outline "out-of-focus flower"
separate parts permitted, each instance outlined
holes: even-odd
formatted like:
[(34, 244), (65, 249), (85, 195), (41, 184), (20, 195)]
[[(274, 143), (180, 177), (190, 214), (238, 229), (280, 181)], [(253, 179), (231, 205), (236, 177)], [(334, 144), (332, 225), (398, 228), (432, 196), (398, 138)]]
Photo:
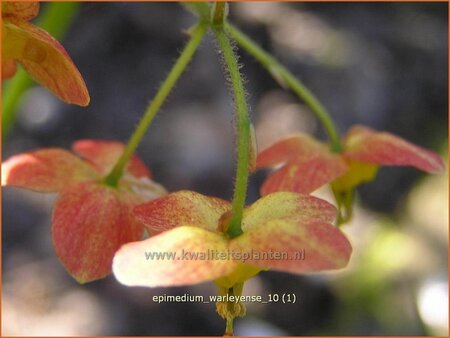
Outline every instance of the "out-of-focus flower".
[(361, 126), (353, 126), (343, 139), (344, 150), (340, 153), (331, 152), (329, 146), (314, 139), (307, 135), (299, 134), (280, 140), (260, 153), (257, 158), (257, 169), (278, 165), (283, 165), (267, 178), (261, 188), (262, 196), (278, 191), (291, 191), (308, 194), (325, 184), (331, 183), (339, 208), (343, 207), (347, 209), (342, 217), (343, 222), (351, 216), (352, 189), (360, 184), (374, 179), (379, 165), (411, 166), (429, 173), (435, 173), (443, 170), (444, 164), (439, 155), (433, 152), (412, 144), (396, 136), (386, 132), (377, 132), (369, 128)]
[(159, 185), (150, 180), (151, 175), (148, 169), (138, 157), (133, 157), (116, 188), (102, 183), (102, 178), (109, 173), (124, 149), (124, 145), (118, 142), (90, 140), (81, 140), (74, 143), (73, 150), (80, 158), (63, 149), (57, 148), (44, 149), (11, 157), (2, 166), (2, 186), (17, 186), (41, 192), (58, 192), (59, 196), (54, 207), (52, 219), (52, 238), (56, 253), (69, 273), (79, 282), (83, 283), (102, 278), (110, 273), (113, 255), (122, 244), (142, 239), (144, 228), (132, 215), (132, 208), (136, 205), (165, 194), (165, 190)]
[(47, 88), (63, 101), (83, 106), (88, 106), (90, 99), (89, 94), (82, 76), (61, 44), (45, 31), (28, 22), (39, 13), (39, 2), (10, 2), (4, 1), (2, 5), (2, 80), (12, 77), (16, 71), (16, 62), (19, 62), (36, 81)]
[(275, 193), (264, 197), (245, 209), (242, 221), (243, 234), (231, 239), (225, 234), (231, 211), (230, 203), (220, 199), (206, 196), (190, 191), (180, 191), (135, 207), (134, 215), (149, 229), (161, 233), (143, 241), (126, 244), (116, 253), (113, 264), (113, 271), (117, 279), (125, 285), (155, 287), (194, 284), (212, 280), (223, 289), (228, 289), (241, 284), (262, 270), (271, 269), (295, 273), (300, 273), (342, 268), (347, 265), (352, 251), (350, 244), (342, 232), (331, 224), (335, 218), (336, 210), (331, 204), (314, 197), (288, 192)]

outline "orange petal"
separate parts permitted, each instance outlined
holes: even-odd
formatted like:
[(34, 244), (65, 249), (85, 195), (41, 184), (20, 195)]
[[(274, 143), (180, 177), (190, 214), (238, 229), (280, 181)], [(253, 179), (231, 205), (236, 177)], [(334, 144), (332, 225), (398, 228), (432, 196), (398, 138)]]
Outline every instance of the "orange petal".
[(82, 106), (88, 105), (90, 100), (87, 88), (81, 75), (76, 67), (61, 44), (43, 30), (27, 22), (5, 22), (3, 25), (3, 42), (2, 57), (5, 59), (14, 59), (21, 63), (31, 76), (39, 83), (47, 88), (62, 100), (68, 103), (73, 103)]
[(93, 179), (97, 177), (95, 171), (86, 163), (72, 154), (62, 149), (50, 148), (51, 149), (38, 150), (33, 152), (17, 155), (12, 157), (2, 164), (2, 186), (8, 185), (21, 187), (43, 192), (56, 192), (61, 190), (69, 184), (80, 181), (89, 179)]
[(277, 192), (263, 197), (250, 206), (245, 209), (242, 223), (242, 227), (244, 231), (264, 226), (267, 222), (281, 219), (302, 222), (306, 221), (310, 222), (314, 220), (318, 220), (324, 222), (333, 222), (336, 216), (336, 208), (329, 203), (316, 197), (289, 192)]
[[(103, 175), (108, 174), (113, 168), (122, 154), (125, 148), (124, 143), (113, 141), (89, 140), (81, 140), (74, 143), (72, 146), (73, 151), (83, 158), (91, 162), (98, 170)], [(151, 177), (150, 171), (145, 164), (141, 161), (139, 157), (135, 155), (130, 161), (125, 171), (138, 178), (143, 177)]]
[(2, 4), (2, 18), (7, 20), (18, 21), (29, 21), (37, 15), (39, 11), (39, 2), (15, 2), (3, 1)]
[(227, 239), (222, 235), (195, 227), (183, 226), (162, 233), (140, 242), (126, 244), (115, 254), (113, 265), (113, 272), (120, 283), (130, 286), (143, 286), (152, 287), (186, 285), (195, 284), (215, 279), (226, 275), (232, 272), (238, 263), (228, 259), (213, 259), (219, 255), (227, 255)]
[(256, 266), (294, 273), (300, 273), (343, 268), (348, 264), (352, 250), (350, 243), (341, 231), (335, 227), (327, 223), (316, 220), (311, 222), (303, 221), (293, 221), (289, 219), (275, 219), (267, 222), (263, 225), (249, 230), (239, 237), (232, 240), (229, 246), (230, 250), (240, 251), (247, 254), (249, 258), (245, 263)]
[(179, 191), (138, 206), (134, 210), (134, 216), (149, 228), (158, 231), (162, 231), (182, 226), (192, 226), (214, 231), (217, 229), (220, 217), (226, 212), (230, 210), (230, 204), (227, 202), (218, 198), (208, 197), (192, 191)]
[(258, 169), (288, 162), (295, 160), (304, 161), (315, 157), (320, 153), (330, 153), (326, 145), (318, 141), (307, 135), (298, 134), (283, 139), (275, 143), (264, 150), (258, 155), (256, 166)]
[(261, 195), (265, 196), (271, 193), (279, 191), (290, 191), (308, 194), (333, 180), (346, 172), (347, 166), (341, 156), (328, 153), (319, 153), (317, 156), (308, 160), (293, 160), (267, 178), (261, 187)]
[(63, 191), (55, 204), (52, 221), (52, 234), (54, 247), (58, 256), (67, 270), (78, 282), (83, 283), (102, 278), (111, 272), (113, 255), (123, 244), (141, 239), (143, 232), (143, 227), (132, 217), (131, 210), (135, 202), (133, 197), (118, 193), (116, 190), (88, 182), (73, 186)]
[(348, 132), (344, 142), (346, 147), (345, 156), (349, 158), (363, 162), (386, 165), (412, 166), (430, 173), (434, 173), (442, 171), (445, 167), (442, 159), (438, 154), (418, 146), (412, 144), (392, 134), (385, 132), (377, 132), (369, 128), (361, 126), (354, 126)]
[(17, 70), (17, 66), (15, 61), (11, 59), (7, 60), (2, 60), (2, 80), (5, 80), (10, 78), (15, 75), (15, 74)]

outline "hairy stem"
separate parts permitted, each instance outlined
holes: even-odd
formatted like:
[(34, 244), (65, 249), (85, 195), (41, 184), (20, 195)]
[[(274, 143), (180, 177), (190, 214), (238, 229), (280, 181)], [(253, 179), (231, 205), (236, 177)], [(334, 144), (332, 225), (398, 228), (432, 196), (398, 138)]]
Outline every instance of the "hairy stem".
[(192, 31), (190, 40), (183, 50), (179, 57), (153, 99), (147, 108), (143, 116), (131, 137), (123, 153), (112, 170), (104, 179), (105, 183), (112, 186), (116, 186), (123, 173), (125, 167), (137, 148), (151, 123), (162, 105), (191, 60), (194, 54), (202, 40), (208, 28), (207, 24), (202, 21), (196, 25)]
[(250, 123), (248, 115), (248, 109), (245, 97), (245, 92), (242, 79), (240, 74), (238, 62), (229, 39), (226, 35), (222, 27), (214, 29), (215, 34), (226, 65), (229, 73), (234, 94), (236, 109), (237, 143), (238, 147), (236, 176), (235, 183), (235, 188), (232, 203), (232, 215), (226, 232), (228, 236), (232, 238), (242, 234), (241, 223), (246, 197), (248, 181), (249, 144), (250, 134)]
[(214, 2), (213, 7), (213, 11), (212, 24), (216, 26), (222, 26), (227, 13), (226, 14), (227, 8), (227, 3), (225, 2)]
[(331, 142), (331, 146), (332, 150), (338, 152), (342, 150), (342, 147), (337, 129), (324, 106), (319, 101), (310, 90), (305, 87), (289, 70), (267, 52), (260, 47), (241, 31), (229, 23), (225, 23), (225, 29), (237, 42), (240, 46), (261, 63), (264, 68), (281, 84), (290, 88), (299, 98), (303, 100), (321, 122), (324, 127)]

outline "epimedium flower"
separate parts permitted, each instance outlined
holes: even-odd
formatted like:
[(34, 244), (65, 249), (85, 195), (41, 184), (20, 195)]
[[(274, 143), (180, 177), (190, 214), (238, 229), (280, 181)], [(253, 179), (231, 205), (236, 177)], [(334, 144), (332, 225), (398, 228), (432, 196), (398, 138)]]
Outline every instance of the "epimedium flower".
[[(149, 230), (160, 233), (145, 240), (126, 244), (116, 253), (113, 263), (113, 271), (117, 279), (123, 284), (130, 286), (145, 286), (149, 287), (187, 285), (214, 280), (221, 290), (228, 290), (239, 285), (263, 270), (270, 269), (295, 273), (301, 273), (344, 268), (349, 261), (352, 249), (350, 243), (341, 231), (332, 225), (336, 212), (335, 207), (323, 200), (310, 196), (289, 192), (280, 192), (265, 196), (244, 210), (242, 225), (243, 234), (230, 239), (226, 234), (227, 222), (230, 218), (231, 208), (230, 203), (219, 198), (209, 197), (190, 191), (181, 191), (170, 194), (135, 207), (134, 214)], [(306, 253), (304, 259), (295, 259), (295, 254), (302, 250)], [(151, 255), (159, 255), (158, 259)]]
[(58, 192), (59, 196), (55, 203), (52, 216), (52, 240), (57, 255), (66, 269), (78, 282), (83, 283), (102, 278), (111, 273), (113, 255), (122, 244), (142, 239), (145, 227), (132, 216), (132, 208), (141, 203), (165, 194), (165, 189), (152, 181), (150, 171), (136, 155), (131, 159), (122, 177), (116, 187), (109, 186), (103, 182), (103, 178), (111, 171), (124, 149), (124, 144), (115, 141), (81, 140), (74, 143), (72, 148), (75, 154), (59, 148), (48, 148), (13, 156), (2, 165), (2, 186), (16, 186), (40, 192)]
[(308, 194), (330, 182), (340, 210), (340, 221), (345, 222), (351, 217), (351, 208), (353, 189), (362, 183), (371, 181), (375, 178), (379, 165), (396, 166), (411, 166), (429, 173), (436, 173), (444, 169), (444, 163), (438, 154), (410, 143), (399, 137), (386, 132), (378, 132), (366, 127), (357, 125), (352, 127), (342, 140), (343, 152), (332, 152), (327, 144), (320, 142), (305, 134), (299, 134), (284, 138), (269, 147), (258, 154), (256, 165), (257, 169), (279, 165), (281, 166), (265, 180), (261, 188), (261, 195), (266, 195), (278, 191), (292, 191)]
[(39, 13), (39, 2), (6, 2), (2, 3), (2, 80), (12, 77), (16, 71), (16, 62), (20, 63), (30, 75), (34, 79), (53, 93), (64, 102), (76, 104), (82, 106), (88, 106), (90, 99), (89, 94), (84, 81), (77, 68), (61, 44), (45, 31), (28, 22)]

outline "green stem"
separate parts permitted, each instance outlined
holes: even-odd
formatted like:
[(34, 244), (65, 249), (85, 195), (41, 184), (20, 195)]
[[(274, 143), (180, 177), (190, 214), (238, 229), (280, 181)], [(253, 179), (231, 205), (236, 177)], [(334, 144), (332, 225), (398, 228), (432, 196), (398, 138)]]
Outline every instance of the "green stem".
[(239, 66), (231, 44), (222, 27), (214, 29), (216, 37), (230, 76), (233, 89), (236, 107), (237, 142), (238, 146), (237, 164), (235, 186), (232, 204), (232, 215), (226, 232), (228, 236), (232, 238), (242, 234), (241, 223), (246, 197), (248, 181), (249, 144), (250, 136), (250, 123), (248, 115), (248, 109), (245, 97), (245, 92), (242, 79), (239, 70)]
[(206, 22), (208, 22), (211, 18), (211, 10), (209, 4), (206, 2), (181, 2), (180, 4), (190, 11), (197, 15), (198, 17)]
[(245, 34), (235, 27), (228, 23), (225, 23), (225, 29), (237, 42), (240, 46), (261, 63), (264, 68), (283, 86), (288, 86), (298, 97), (302, 99), (305, 103), (313, 112), (323, 125), (331, 142), (331, 146), (332, 150), (338, 152), (342, 150), (342, 147), (337, 129), (325, 108), (318, 100), (311, 91), (304, 86), (291, 72), (267, 52), (265, 51), (254, 42)]
[(226, 321), (226, 325), (225, 336), (233, 336), (234, 334), (233, 323), (233, 319), (231, 318), (227, 318)]
[(153, 119), (160, 108), (189, 63), (202, 40), (208, 28), (207, 24), (202, 21), (195, 26), (191, 34), (191, 38), (161, 86), (153, 99), (148, 106), (143, 116), (131, 137), (123, 153), (110, 173), (104, 178), (104, 182), (111, 186), (116, 186), (123, 173), (125, 167), (141, 141)]
[(226, 2), (214, 2), (213, 6), (214, 6), (212, 13), (213, 12), (212, 24), (216, 26), (222, 26), (224, 22), (224, 19), (226, 15), (227, 6)]
[[(20, 66), (17, 72), (12, 79), (5, 82), (2, 94), (2, 135), (4, 139), (10, 132), (15, 121), (17, 108), (20, 104), (22, 95), (27, 89), (33, 85), (33, 82), (26, 72)], [(79, 7), (80, 3), (70, 2), (55, 2), (46, 4), (42, 13), (36, 20), (35, 24), (50, 33), (55, 39), (59, 40), (63, 37), (71, 23)]]

